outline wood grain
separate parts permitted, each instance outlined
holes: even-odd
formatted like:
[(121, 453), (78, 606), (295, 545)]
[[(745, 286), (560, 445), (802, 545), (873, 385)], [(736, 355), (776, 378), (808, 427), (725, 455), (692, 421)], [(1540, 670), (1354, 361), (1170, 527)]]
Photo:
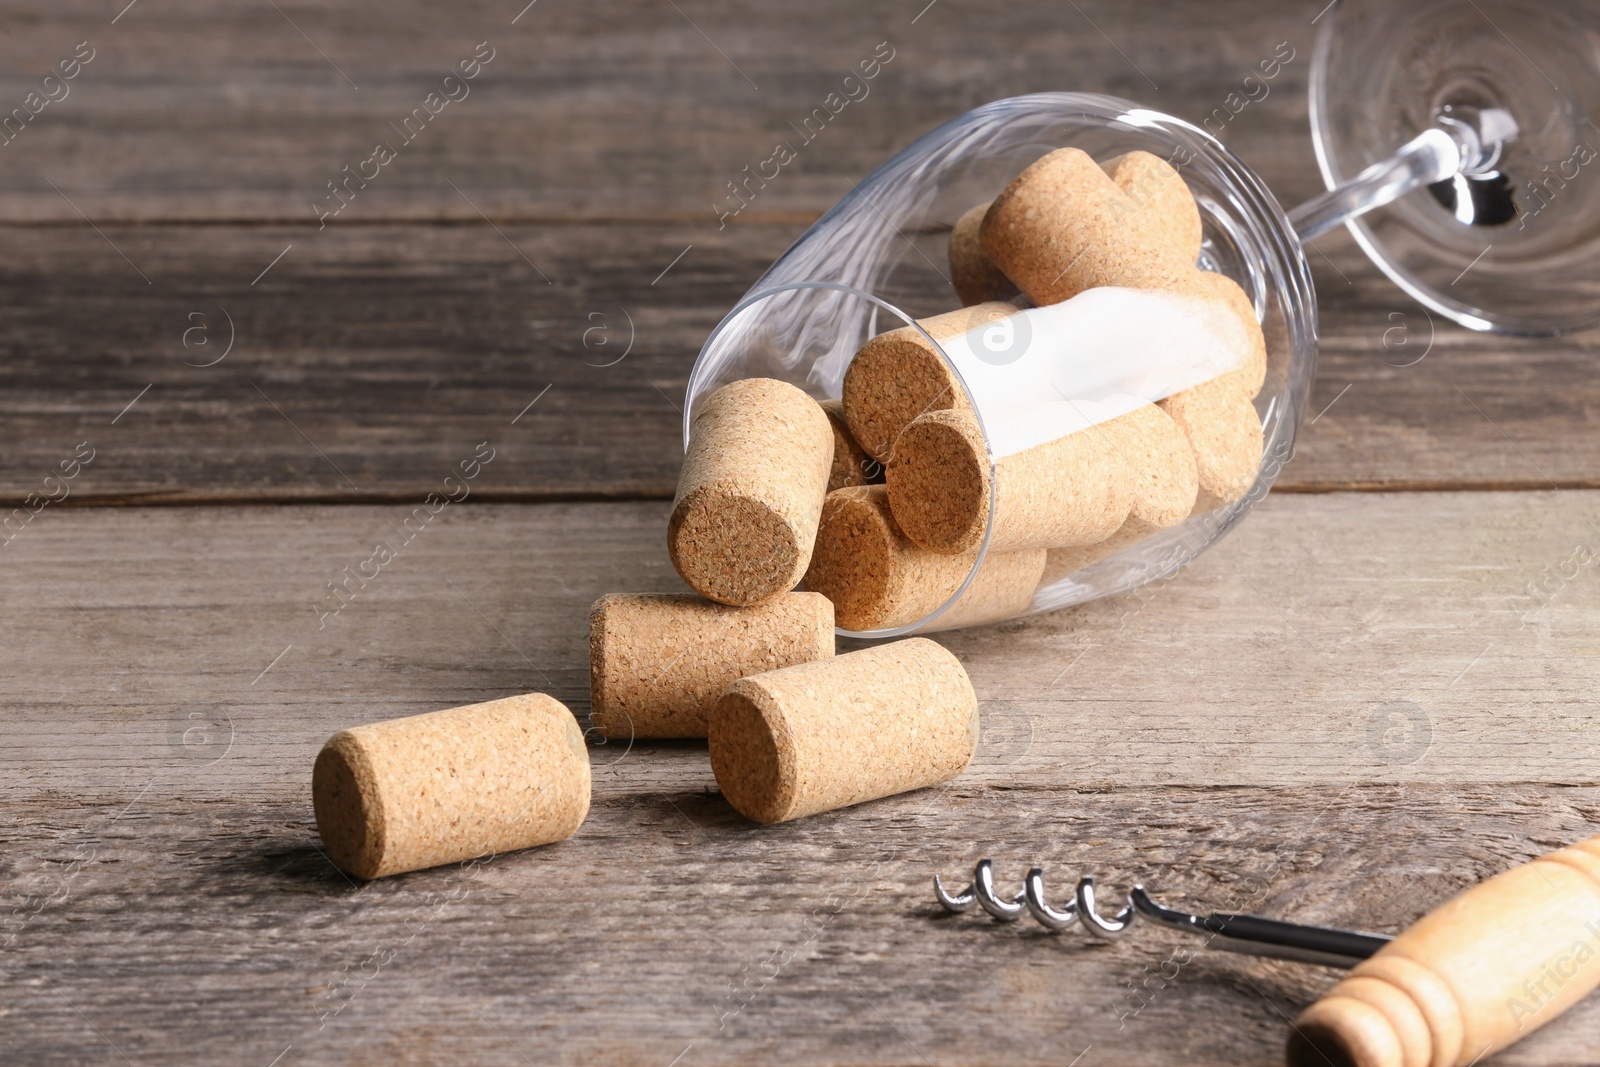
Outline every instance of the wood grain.
[[(1232, 536), (1178, 579), (1102, 604), (938, 638), (969, 666), (985, 723), (977, 761), (951, 785), (768, 829), (740, 820), (719, 797), (700, 743), (592, 744), (596, 804), (577, 838), (541, 850), (354, 887), (319, 855), (309, 802), (310, 761), (336, 728), (541, 689), (588, 718), (586, 609), (602, 592), (682, 589), (665, 555), (666, 497), (676, 483), (683, 385), (707, 331), (804, 227), (913, 136), (989, 99), (1048, 89), (1110, 92), (1201, 122), (1283, 41), (1297, 57), (1221, 134), (1291, 204), (1320, 192), (1305, 121), (1312, 24), (1326, 2), (911, 4), (490, 4), (68, 0), (10, 10), (0, 25), (0, 115), (85, 39), (97, 52), (76, 80), (0, 153), (0, 500), (8, 513), (87, 441), (95, 459), (0, 549), (0, 975), (0, 1063), (435, 1063), (1276, 1064), (1292, 1016), (1332, 984), (1337, 972), (1203, 953), (1171, 974), (1175, 935), (1145, 929), (1115, 946), (934, 912), (927, 878), (992, 854), (1008, 884), (1037, 861), (1057, 884), (1089, 872), (1117, 891), (1141, 878), (1173, 902), (1394, 932), (1473, 881), (1594, 832), (1598, 490), (1596, 334), (1536, 343), (1468, 335), (1405, 301), (1340, 232), (1316, 245), (1322, 351), (1309, 424), (1275, 494)], [(485, 72), (323, 230), (313, 204), (482, 40), (497, 50)], [(726, 229), (715, 203), (883, 40), (896, 50), (878, 78)], [(1594, 998), (1492, 1063), (1578, 1066), (1600, 1059)], [(461, 501), (423, 522), (415, 510), (484, 441), (496, 450)], [(330, 591), (382, 541), (402, 550), (343, 607)]]
[[(1276, 1064), (1293, 1014), (1336, 981), (1338, 971), (1204, 952), (1178, 935), (1141, 926), (1114, 946), (971, 915), (944, 918), (931, 900), (930, 874), (960, 877), (979, 856), (992, 856), (1008, 885), (1036, 862), (1058, 883), (1091, 872), (1112, 892), (1141, 879), (1174, 904), (1237, 909), (1317, 923), (1394, 932), (1466, 885), (1589, 832), (1600, 811), (1595, 788), (1364, 786), (1341, 790), (980, 788), (963, 783), (777, 827), (755, 827), (700, 790), (660, 789), (641, 758), (631, 790), (599, 799), (576, 838), (543, 849), (353, 886), (320, 856), (306, 798), (277, 790), (192, 803), (129, 779), (92, 800), (54, 796), (4, 803), (7, 1011), (0, 1052), (9, 1063), (97, 1062), (359, 1064), (734, 1064), (1067, 1064)], [(1593, 1063), (1600, 1002), (1592, 998), (1496, 1060), (1495, 1065)]]
[[(963, 780), (992, 786), (1329, 786), (1376, 781), (1596, 784), (1592, 699), (1600, 674), (1592, 643), (1600, 618), (1593, 572), (1600, 493), (1279, 495), (1181, 576), (1125, 597), (1011, 623), (938, 636), (968, 666), (994, 748)], [(473, 506), (469, 498), (420, 525), (408, 507), (47, 509), (5, 549), (10, 608), (0, 625), (10, 729), (0, 765), (20, 789), (96, 794), (103, 774), (152, 773), (194, 797), (234, 794), (239, 787), (300, 792), (319, 743), (341, 727), (540, 689), (588, 716), (587, 609), (602, 593), (682, 590), (665, 554), (666, 503)], [(661, 745), (652, 772), (661, 788), (700, 790), (713, 784), (701, 745)], [(363, 588), (351, 580), (342, 610), (330, 586), (359, 571), (380, 540), (398, 552)], [(628, 745), (613, 743), (596, 759), (624, 761), (596, 778), (600, 794), (630, 789)], [(215, 722), (216, 743), (185, 752), (190, 724)], [(223, 772), (189, 780), (190, 758), (218, 758)]]
[[(489, 436), (504, 446), (479, 500), (672, 495), (681, 456), (681, 402), (692, 361), (710, 330), (802, 227), (775, 224), (714, 229), (685, 226), (374, 226), (330, 230), (317, 239), (280, 227), (121, 227), (63, 229), (12, 229), (0, 283), (12, 297), (0, 314), (0, 427), (0, 499), (13, 508), (82, 440), (97, 448), (67, 502), (414, 501), (430, 490), (462, 450)], [(1600, 387), (1592, 373), (1600, 336), (1534, 342), (1477, 335), (1429, 318), (1392, 289), (1343, 234), (1327, 238), (1329, 260), (1317, 272), (1322, 295), (1322, 353), (1309, 424), (1278, 485), (1285, 490), (1360, 488), (1535, 488), (1600, 486), (1600, 452), (1574, 445), (1600, 434)]]
[(380, 140), (398, 144), (397, 127), (481, 41), (496, 51), (463, 100), (446, 105), (335, 223), (476, 218), (478, 208), (499, 219), (688, 219), (714, 226), (726, 183), (766, 158), (883, 41), (895, 50), (863, 99), (847, 105), (750, 208), (764, 216), (816, 216), (910, 138), (981, 103), (1027, 92), (1073, 90), (1116, 94), (1200, 123), (1285, 41), (1296, 53), (1264, 97), (1213, 128), (1266, 174), (1287, 201), (1320, 191), (1309, 145), (1305, 89), (1318, 4), (1228, 0), (1198, 7), (1088, 0), (1075, 6), (1032, 0), (999, 9), (971, 0), (867, 6), (836, 0), (790, 9), (748, 2), (663, 4), (618, 0), (602, 6), (473, 2), (443, 7), (417, 0), (381, 5), (295, 2), (246, 8), (216, 0), (141, 3), (116, 19), (94, 0), (67, 0), (16, 17), (0, 42), (0, 96), (9, 112), (81, 40), (98, 50), (60, 102), (48, 105), (4, 152), (0, 219), (79, 223), (76, 206), (98, 222), (279, 220), (316, 229), (315, 202)]

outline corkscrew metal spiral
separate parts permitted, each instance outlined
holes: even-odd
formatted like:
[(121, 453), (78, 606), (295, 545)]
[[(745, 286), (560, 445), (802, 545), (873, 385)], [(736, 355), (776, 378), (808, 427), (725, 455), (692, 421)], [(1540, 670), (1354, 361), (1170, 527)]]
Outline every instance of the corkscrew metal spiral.
[(1139, 916), (1164, 927), (1205, 938), (1210, 946), (1227, 951), (1348, 968), (1371, 956), (1392, 939), (1386, 936), (1289, 923), (1250, 915), (1212, 913), (1204, 916), (1166, 907), (1154, 901), (1141, 884), (1133, 886), (1123, 907), (1108, 917), (1098, 911), (1094, 878), (1085, 876), (1078, 880), (1073, 899), (1058, 909), (1047, 900), (1043, 869), (1035, 866), (1028, 873), (1023, 889), (1008, 898), (996, 891), (992, 862), (984, 858), (975, 865), (972, 884), (957, 894), (948, 891), (938, 874), (934, 878), (935, 895), (946, 910), (956, 913), (968, 911), (975, 903), (1000, 922), (1014, 922), (1026, 913), (1054, 933), (1079, 924), (1096, 937), (1109, 940), (1123, 936)]

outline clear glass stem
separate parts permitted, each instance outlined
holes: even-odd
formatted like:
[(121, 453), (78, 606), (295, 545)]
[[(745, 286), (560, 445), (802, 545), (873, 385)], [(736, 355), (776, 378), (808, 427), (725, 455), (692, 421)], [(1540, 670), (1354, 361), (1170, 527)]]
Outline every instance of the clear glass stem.
[(1421, 134), (1405, 145), (1391, 157), (1371, 166), (1349, 181), (1289, 211), (1289, 219), (1302, 240), (1307, 242), (1341, 225), (1350, 219), (1389, 204), (1417, 188), (1453, 177), (1478, 156), (1479, 146), (1465, 144), (1459, 133), (1436, 127)]

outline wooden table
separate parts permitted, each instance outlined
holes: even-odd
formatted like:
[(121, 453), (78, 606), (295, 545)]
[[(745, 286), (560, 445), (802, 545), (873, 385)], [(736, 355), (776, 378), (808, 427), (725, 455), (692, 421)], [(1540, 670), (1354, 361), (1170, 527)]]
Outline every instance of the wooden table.
[[(1268, 95), (1230, 118), (1223, 135), (1291, 203), (1318, 191), (1306, 124), (1306, 74), (1320, 0), (1298, 3), (816, 3), (464, 4), (68, 0), (9, 11), (0, 28), (6, 110), (86, 40), (94, 58), (1, 150), (0, 495), (26, 515), (63, 462), (94, 456), (0, 548), (4, 701), (0, 1063), (949, 1064), (1273, 1064), (1291, 1018), (1335, 972), (1210, 953), (1173, 967), (1174, 936), (1149, 928), (1115, 945), (936, 914), (928, 881), (992, 855), (1007, 880), (1040, 862), (1060, 884), (1084, 872), (1119, 890), (1141, 878), (1173, 901), (1393, 932), (1475, 879), (1595, 831), (1599, 606), (1592, 563), (1600, 531), (1600, 346), (1594, 336), (1532, 342), (1473, 335), (1427, 314), (1381, 277), (1341, 232), (1313, 253), (1324, 332), (1311, 420), (1277, 490), (1235, 534), (1176, 579), (1116, 601), (940, 638), (968, 664), (986, 717), (979, 759), (953, 785), (778, 827), (755, 827), (724, 805), (698, 743), (594, 747), (595, 806), (576, 839), (533, 852), (356, 886), (320, 855), (308, 797), (312, 756), (336, 728), (538, 689), (587, 716), (586, 608), (603, 592), (681, 589), (662, 549), (687, 373), (702, 338), (767, 263), (876, 163), (920, 132), (984, 100), (1044, 89), (1104, 90), (1199, 121), (1284, 41), (1295, 53)], [(736, 220), (718, 228), (718, 197), (885, 40), (895, 53), (878, 78)], [(318, 618), (326, 591), (483, 440), (495, 461), (337, 616)], [(483, 43), (488, 64), (323, 227), (315, 206)], [(1590, 1065), (1600, 1056), (1600, 1001), (1591, 1000), (1493, 1062)]]

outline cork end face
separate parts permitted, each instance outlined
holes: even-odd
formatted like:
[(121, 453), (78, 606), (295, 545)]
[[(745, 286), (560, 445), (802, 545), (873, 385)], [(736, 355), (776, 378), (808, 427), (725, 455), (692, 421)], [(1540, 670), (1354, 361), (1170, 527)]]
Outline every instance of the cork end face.
[(754, 606), (796, 587), (809, 562), (811, 545), (787, 519), (762, 501), (740, 494), (733, 486), (713, 482), (696, 489), (678, 502), (669, 521), (668, 541), (671, 560), (682, 579), (704, 597), (731, 606)]
[(768, 717), (752, 698), (738, 689), (737, 684), (720, 698), (712, 714), (708, 737), (709, 758), (724, 799), (741, 814), (760, 823), (776, 823), (792, 817), (795, 804), (795, 785), (792, 761), (785, 759), (783, 749)]
[(965, 408), (965, 397), (941, 356), (928, 347), (926, 338), (909, 326), (876, 336), (866, 344), (848, 366), (842, 387), (844, 413), (852, 435), (866, 453), (878, 461), (886, 461), (896, 450), (898, 437), (912, 421), (924, 412)]
[(894, 537), (881, 510), (873, 505), (874, 489), (844, 489), (828, 495), (811, 563), (804, 579), (807, 589), (830, 600), (837, 624), (848, 631), (865, 631), (896, 624), (890, 621), (890, 586)]
[(318, 831), (330, 860), (343, 871), (363, 879), (377, 878), (381, 872), (384, 849), (384, 819), (376, 787), (360, 753), (359, 744), (346, 734), (336, 734), (323, 748), (315, 761), (313, 773), (313, 802)]
[(975, 548), (983, 538), (990, 511), (991, 473), (987, 453), (975, 420), (969, 414), (937, 411), (920, 417), (906, 430), (886, 471), (886, 483), (894, 518), (908, 538), (922, 548), (944, 554), (956, 554)]

